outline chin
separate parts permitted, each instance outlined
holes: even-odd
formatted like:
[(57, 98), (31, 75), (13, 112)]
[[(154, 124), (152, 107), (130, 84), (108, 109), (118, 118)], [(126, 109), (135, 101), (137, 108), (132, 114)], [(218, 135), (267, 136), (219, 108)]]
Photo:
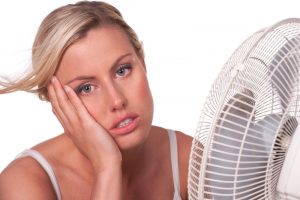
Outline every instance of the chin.
[(126, 151), (135, 149), (143, 145), (147, 139), (150, 131), (144, 130), (136, 130), (131, 133), (115, 138), (116, 142), (119, 147), (121, 151)]

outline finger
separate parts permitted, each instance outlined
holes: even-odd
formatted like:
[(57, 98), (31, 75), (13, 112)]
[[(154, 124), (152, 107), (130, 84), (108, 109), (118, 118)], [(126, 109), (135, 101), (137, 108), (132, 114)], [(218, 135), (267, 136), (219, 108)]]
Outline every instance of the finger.
[(65, 128), (69, 127), (69, 121), (65, 115), (60, 108), (54, 89), (52, 84), (51, 83), (48, 87), (48, 94), (49, 98), (52, 108), (52, 110), (55, 115), (60, 122), (64, 129), (67, 129)]
[(71, 102), (70, 102), (68, 97), (65, 92), (60, 83), (56, 77), (53, 77), (52, 82), (56, 98), (56, 102), (59, 108), (62, 112), (70, 124), (70, 125), (78, 122), (78, 118), (79, 119), (75, 109)]
[(80, 99), (76, 94), (69, 86), (65, 85), (64, 88), (69, 100), (75, 109), (79, 117), (82, 122), (90, 120), (94, 120)]
[(64, 130), (64, 133), (68, 134), (69, 132), (69, 127), (68, 129), (67, 125), (64, 124), (66, 124), (59, 115), (58, 115), (56, 110), (54, 109), (53, 108), (53, 112), (56, 117), (62, 126)]

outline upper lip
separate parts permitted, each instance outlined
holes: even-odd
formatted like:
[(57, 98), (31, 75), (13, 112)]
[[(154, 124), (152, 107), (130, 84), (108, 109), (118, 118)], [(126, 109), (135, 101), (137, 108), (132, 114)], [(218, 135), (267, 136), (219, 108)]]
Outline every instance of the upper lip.
[(126, 119), (130, 118), (135, 119), (137, 116), (137, 114), (131, 113), (129, 114), (127, 114), (116, 117), (115, 120), (114, 120), (112, 125), (111, 128), (112, 129), (116, 128), (119, 124), (120, 123)]

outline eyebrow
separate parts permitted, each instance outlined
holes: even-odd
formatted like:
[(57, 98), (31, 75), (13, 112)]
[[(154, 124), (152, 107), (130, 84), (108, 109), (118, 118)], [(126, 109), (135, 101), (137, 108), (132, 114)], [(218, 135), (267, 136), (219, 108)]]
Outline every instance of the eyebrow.
[(81, 81), (85, 80), (86, 81), (87, 80), (91, 81), (89, 80), (93, 80), (96, 78), (93, 76), (79, 76), (67, 82), (66, 85), (67, 85), (75, 81)]
[[(89, 80), (90, 81), (96, 79), (95, 76), (79, 76), (75, 77), (74, 79), (72, 79), (66, 83), (67, 85), (75, 81), (85, 81)], [(128, 56), (132, 55), (132, 53), (129, 53), (125, 54), (121, 56), (114, 62), (112, 66), (114, 66), (124, 58)]]

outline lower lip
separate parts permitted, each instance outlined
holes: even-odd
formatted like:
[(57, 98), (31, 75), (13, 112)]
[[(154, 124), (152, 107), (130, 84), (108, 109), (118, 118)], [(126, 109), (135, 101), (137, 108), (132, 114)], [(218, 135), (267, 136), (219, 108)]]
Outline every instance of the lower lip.
[(121, 127), (117, 128), (119, 127), (111, 129), (111, 131), (109, 131), (113, 134), (118, 135), (123, 135), (128, 134), (136, 129), (137, 125), (138, 127), (139, 118), (137, 117), (138, 118), (134, 118), (133, 121), (131, 121), (128, 125)]

